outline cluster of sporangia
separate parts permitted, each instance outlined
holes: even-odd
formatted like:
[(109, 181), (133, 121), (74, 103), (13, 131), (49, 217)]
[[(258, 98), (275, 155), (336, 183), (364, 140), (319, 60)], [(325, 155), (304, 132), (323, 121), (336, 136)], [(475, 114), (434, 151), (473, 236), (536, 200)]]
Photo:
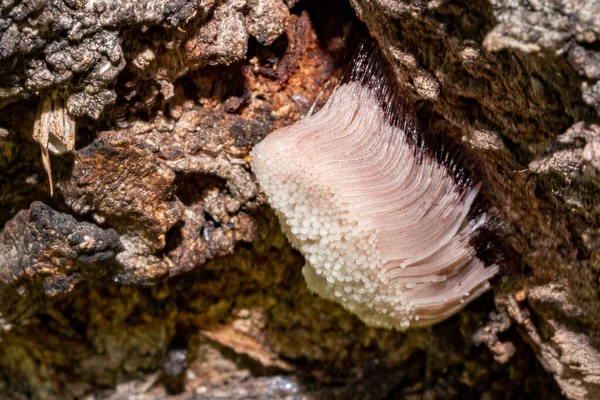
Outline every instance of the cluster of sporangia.
[[(479, 223), (466, 218), (479, 188), (457, 183), (446, 166), (431, 155), (424, 154), (407, 137), (406, 126), (394, 123), (375, 82), (385, 80), (384, 75), (365, 78), (351, 79), (337, 87), (323, 108), (291, 126), (274, 131), (253, 149), (253, 169), (272, 206), (276, 211), (284, 231), (291, 242), (307, 258), (303, 273), (310, 290), (341, 305), (372, 326), (405, 329), (410, 326), (428, 325), (449, 317), (490, 287), (488, 281), (497, 271), (497, 266), (485, 267), (470, 243)], [(367, 68), (354, 77), (374, 73)]]

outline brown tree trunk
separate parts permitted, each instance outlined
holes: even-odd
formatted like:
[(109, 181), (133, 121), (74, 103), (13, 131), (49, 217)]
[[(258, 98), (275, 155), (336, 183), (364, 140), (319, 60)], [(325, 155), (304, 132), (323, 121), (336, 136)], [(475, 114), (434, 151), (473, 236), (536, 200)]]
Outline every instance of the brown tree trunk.
[[(368, 0), (303, 1), (285, 0), (135, 0), (107, 1), (3, 1), (0, 12), (0, 399), (199, 399), (334, 398), (379, 399), (502, 398), (600, 399), (600, 178), (600, 3), (593, 0), (563, 0), (537, 6), (524, 0), (424, 1)], [(369, 328), (339, 306), (310, 294), (300, 272), (304, 259), (290, 247), (251, 172), (248, 153), (268, 133), (304, 117), (313, 103), (322, 104), (341, 76), (356, 41), (367, 32), (378, 41), (401, 83), (413, 93), (421, 125), (458, 143), (483, 181), (482, 197), (497, 221), (486, 238), (491, 258), (503, 267), (491, 290), (450, 319), (432, 327), (399, 332)], [(55, 194), (50, 191), (42, 154), (56, 152), (50, 158)], [(71, 120), (76, 122), (76, 152), (56, 151), (68, 148)], [(43, 103), (53, 117), (41, 118), (36, 110)]]

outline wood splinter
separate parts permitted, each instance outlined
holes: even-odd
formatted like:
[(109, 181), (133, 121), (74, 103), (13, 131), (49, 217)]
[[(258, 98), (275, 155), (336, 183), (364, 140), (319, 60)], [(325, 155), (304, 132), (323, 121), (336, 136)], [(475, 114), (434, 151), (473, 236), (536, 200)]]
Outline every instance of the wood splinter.
[(49, 153), (60, 155), (75, 150), (75, 121), (69, 114), (64, 105), (63, 99), (54, 94), (52, 96), (42, 97), (39, 102), (36, 115), (33, 131), (32, 138), (40, 144), (44, 168), (48, 176), (51, 196), (53, 196), (53, 180)]

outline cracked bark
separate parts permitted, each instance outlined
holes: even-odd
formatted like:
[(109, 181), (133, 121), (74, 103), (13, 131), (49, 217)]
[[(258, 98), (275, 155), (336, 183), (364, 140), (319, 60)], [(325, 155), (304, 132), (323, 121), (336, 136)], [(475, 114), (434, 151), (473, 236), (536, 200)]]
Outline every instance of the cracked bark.
[[(0, 7), (0, 243), (0, 399), (142, 398), (146, 399), (285, 398), (507, 398), (526, 397), (592, 399), (600, 397), (600, 340), (599, 127), (600, 37), (599, 6), (592, 0), (547, 1), (535, 8), (525, 1), (436, 1), (340, 0), (333, 2), (264, 0), (190, 1), (6, 1)], [(302, 258), (287, 244), (250, 171), (247, 153), (263, 136), (304, 116), (314, 101), (322, 104), (344, 69), (346, 53), (365, 25), (394, 66), (399, 81), (414, 95), (422, 125), (456, 141), (484, 178), (483, 197), (501, 221), (492, 239), (504, 252), (502, 276), (493, 282), (493, 289), (458, 315), (434, 327), (400, 333), (367, 328), (349, 313), (308, 293), (300, 272)], [(57, 190), (51, 198), (38, 146), (32, 135), (38, 102), (51, 97), (61, 98), (77, 124), (76, 153), (51, 157)]]

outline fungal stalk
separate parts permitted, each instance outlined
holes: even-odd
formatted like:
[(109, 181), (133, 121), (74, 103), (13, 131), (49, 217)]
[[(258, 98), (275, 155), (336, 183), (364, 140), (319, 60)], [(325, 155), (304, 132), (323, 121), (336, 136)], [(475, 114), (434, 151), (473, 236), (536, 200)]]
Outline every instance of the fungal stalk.
[(403, 330), (410, 326), (426, 326), (448, 318), (490, 287), (488, 280), (498, 271), (497, 266), (485, 267), (470, 243), (479, 225), (467, 217), (479, 189), (465, 180), (454, 179), (451, 169), (415, 140), (414, 126), (406, 116), (397, 87), (371, 52), (362, 53), (355, 61), (354, 68), (345, 81), (336, 88), (322, 109), (290, 126), (274, 131), (252, 150), (252, 167), (290, 242), (304, 254), (306, 261), (303, 272), (308, 287), (320, 296), (338, 303), (371, 326)]

